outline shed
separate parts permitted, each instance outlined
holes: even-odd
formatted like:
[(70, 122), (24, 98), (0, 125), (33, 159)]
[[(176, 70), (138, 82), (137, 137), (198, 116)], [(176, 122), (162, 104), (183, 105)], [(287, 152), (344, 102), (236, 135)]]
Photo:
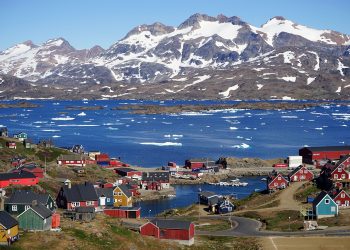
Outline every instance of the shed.
[(194, 241), (195, 228), (193, 223), (188, 221), (172, 220), (165, 220), (157, 219), (146, 223), (140, 227), (140, 231), (141, 235), (152, 236), (159, 239), (163, 239), (174, 240), (182, 244), (189, 245), (193, 245)]
[(45, 207), (44, 205), (40, 204), (33, 204), (33, 205), (23, 212), (17, 216), (19, 223), (19, 227), (24, 230), (39, 231), (50, 230), (52, 226), (52, 211)]
[(136, 219), (140, 218), (141, 210), (141, 208), (139, 207), (107, 207), (104, 209), (104, 213), (112, 217), (121, 218), (132, 218)]

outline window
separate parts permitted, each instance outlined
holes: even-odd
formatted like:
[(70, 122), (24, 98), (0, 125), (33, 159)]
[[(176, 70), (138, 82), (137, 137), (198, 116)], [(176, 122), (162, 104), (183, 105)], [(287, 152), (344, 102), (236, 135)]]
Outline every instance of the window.
[(73, 207), (79, 207), (80, 206), (80, 202), (72, 202), (71, 205)]
[(274, 182), (274, 186), (277, 186), (279, 184), (275, 183)]
[(330, 200), (329, 199), (325, 199), (325, 204), (330, 204)]
[(107, 198), (107, 202), (110, 202), (110, 198)]
[(44, 223), (46, 223), (46, 219), (44, 219)]
[(342, 172), (342, 168), (338, 168), (338, 172)]
[(7, 234), (10, 234), (11, 232), (11, 230), (9, 228), (7, 231)]
[(89, 206), (90, 206), (94, 205), (94, 201), (86, 201), (86, 205)]
[(345, 198), (345, 194), (343, 192), (341, 195), (341, 198)]
[(281, 180), (281, 177), (278, 177), (278, 180)]
[(331, 208), (331, 212), (335, 212), (336, 210), (336, 209), (333, 205)]
[(334, 174), (334, 179), (338, 179), (338, 174)]
[(12, 211), (17, 211), (17, 205), (12, 205)]
[(25, 210), (27, 210), (31, 207), (29, 205), (25, 205)]

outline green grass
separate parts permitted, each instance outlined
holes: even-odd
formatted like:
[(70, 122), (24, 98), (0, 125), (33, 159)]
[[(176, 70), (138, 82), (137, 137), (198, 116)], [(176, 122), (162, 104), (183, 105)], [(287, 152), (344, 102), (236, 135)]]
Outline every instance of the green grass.
[(199, 236), (201, 237), (196, 237), (196, 244), (190, 247), (184, 247), (184, 249), (199, 250), (211, 249), (215, 250), (220, 249), (245, 250), (257, 250), (261, 249), (261, 247), (257, 239), (256, 238), (248, 237), (233, 237), (213, 236)]
[(230, 222), (225, 220), (226, 221), (219, 221), (218, 223), (214, 223), (210, 225), (206, 225), (195, 227), (199, 229), (197, 230), (204, 231), (221, 231), (226, 230), (231, 228), (231, 224)]
[(40, 160), (44, 162), (46, 159), (46, 162), (52, 162), (57, 160), (58, 156), (68, 154), (70, 153), (66, 150), (58, 148), (41, 148), (36, 154), (36, 155)]
[(254, 192), (252, 193), (248, 196), (242, 199), (236, 200), (235, 199), (234, 204), (238, 207), (245, 205), (245, 204), (256, 197), (260, 196), (262, 194), (258, 192)]
[(102, 233), (102, 237), (99, 237), (93, 234), (89, 234), (84, 231), (80, 229), (74, 228), (69, 228), (71, 229), (66, 229), (72, 236), (84, 242), (87, 242), (91, 244), (96, 246), (96, 249), (113, 249), (113, 239)]
[(129, 230), (125, 228), (120, 227), (115, 225), (110, 224), (111, 230), (113, 233), (123, 237), (125, 237), (129, 239), (133, 237), (133, 233)]
[(306, 201), (306, 198), (309, 196), (315, 195), (320, 192), (320, 188), (319, 190), (315, 185), (308, 185), (304, 186), (305, 184), (296, 192), (295, 197), (295, 199), (299, 201)]
[(265, 208), (278, 207), (280, 203), (280, 200), (275, 200), (269, 203), (264, 204), (266, 205), (260, 206), (259, 205), (259, 209)]
[(294, 231), (299, 230), (303, 225), (303, 221), (300, 217), (300, 211), (286, 210), (282, 211), (276, 212), (274, 217), (263, 218), (263, 222), (267, 223), (266, 224), (266, 230), (289, 231), (289, 230)]

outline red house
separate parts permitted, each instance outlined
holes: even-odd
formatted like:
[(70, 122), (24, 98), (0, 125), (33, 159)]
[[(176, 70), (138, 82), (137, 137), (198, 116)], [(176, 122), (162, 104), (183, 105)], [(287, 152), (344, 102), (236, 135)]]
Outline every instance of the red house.
[(299, 150), (299, 155), (304, 157), (303, 158), (303, 162), (312, 164), (315, 161), (325, 159), (333, 160), (337, 160), (341, 158), (342, 155), (345, 155), (350, 154), (350, 146), (325, 146), (323, 147), (305, 147)]
[(280, 174), (269, 176), (267, 179), (267, 189), (270, 191), (280, 189), (285, 189), (288, 185), (288, 181), (279, 173)]
[(141, 209), (140, 207), (117, 207), (119, 208), (113, 207), (107, 207), (104, 209), (104, 213), (112, 217), (121, 218), (129, 218), (140, 219)]
[(9, 186), (12, 185), (31, 186), (38, 184), (39, 180), (35, 175), (29, 172), (23, 171), (16, 173), (1, 173), (0, 176), (0, 188), (4, 188)]
[(59, 228), (60, 226), (60, 214), (56, 213), (53, 213), (52, 216), (52, 228)]
[(344, 169), (349, 169), (350, 165), (350, 155), (344, 155), (344, 157), (343, 155), (337, 163), (336, 166), (338, 167), (342, 167)]
[(342, 180), (350, 179), (349, 174), (344, 168), (340, 167), (336, 167), (331, 173), (331, 178), (333, 181)]
[(288, 176), (290, 182), (304, 181), (306, 180), (310, 181), (314, 178), (314, 174), (304, 166), (301, 165), (293, 170)]
[(16, 149), (16, 142), (10, 141), (12, 142), (6, 142), (6, 146), (11, 149)]
[(335, 195), (333, 199), (338, 205), (338, 206), (345, 207), (349, 207), (350, 205), (350, 197), (348, 193), (347, 193), (343, 190), (340, 191)]
[(94, 187), (91, 183), (86, 182), (82, 184), (77, 184), (73, 185), (69, 184), (65, 186), (61, 187), (61, 188), (56, 199), (56, 203), (59, 208), (70, 210), (74, 210), (78, 207), (94, 207), (94, 208), (98, 207), (98, 197)]
[(57, 161), (58, 165), (63, 166), (61, 165), (72, 166), (80, 166), (82, 167), (86, 165), (86, 157), (83, 155), (73, 154), (75, 155), (62, 155), (58, 157)]
[(166, 220), (157, 219), (150, 221), (140, 227), (140, 231), (141, 235), (152, 236), (159, 239), (163, 239), (174, 240), (182, 244), (189, 245), (193, 245), (194, 241), (195, 228), (193, 223), (188, 221), (170, 220)]
[(185, 167), (194, 170), (199, 169), (209, 165), (215, 165), (215, 161), (214, 161), (211, 159), (206, 158), (203, 158), (199, 159), (190, 159), (185, 161)]

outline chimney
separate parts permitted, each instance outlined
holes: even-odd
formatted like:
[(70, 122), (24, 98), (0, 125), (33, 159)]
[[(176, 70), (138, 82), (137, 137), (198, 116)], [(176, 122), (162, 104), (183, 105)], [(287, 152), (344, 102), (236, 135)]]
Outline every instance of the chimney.
[(37, 200), (33, 200), (32, 203), (32, 207), (35, 206), (39, 205), (38, 204), (38, 201)]

